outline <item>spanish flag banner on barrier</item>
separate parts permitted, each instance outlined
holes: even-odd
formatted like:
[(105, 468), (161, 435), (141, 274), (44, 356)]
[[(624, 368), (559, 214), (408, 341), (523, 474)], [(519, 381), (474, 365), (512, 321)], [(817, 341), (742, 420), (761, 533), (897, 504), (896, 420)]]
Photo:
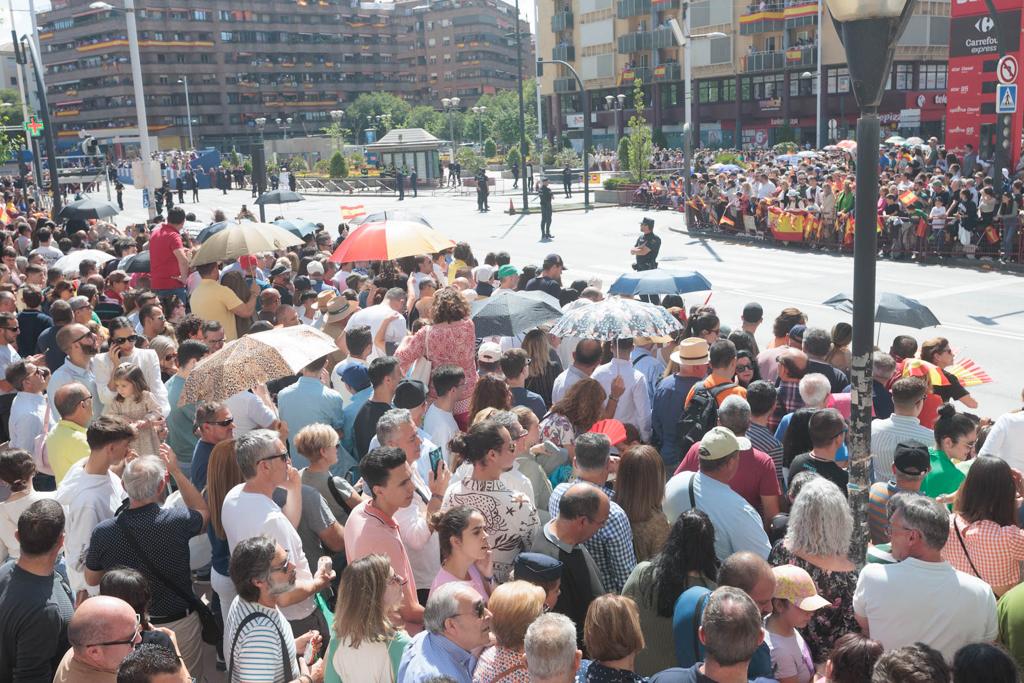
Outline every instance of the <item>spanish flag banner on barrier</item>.
[(786, 211), (776, 207), (770, 207), (768, 211), (768, 224), (775, 240), (800, 242), (804, 241), (806, 236), (816, 236), (820, 228), (820, 221), (812, 214), (803, 210)]
[(912, 190), (907, 190), (899, 195), (899, 200), (905, 207), (909, 207), (920, 200), (918, 197)]
[(720, 225), (725, 226), (731, 228), (735, 228), (735, 221), (726, 214), (724, 212), (720, 220)]
[(358, 204), (356, 205), (341, 205), (340, 208), (343, 222), (349, 222), (367, 215), (363, 204)]
[[(837, 227), (845, 225), (843, 244), (846, 247), (852, 247), (855, 233), (855, 219), (852, 213), (839, 212), (837, 219)], [(882, 216), (876, 216), (876, 231), (880, 234), (884, 228), (884, 222)]]
[(999, 239), (999, 234), (995, 227), (990, 225), (985, 230), (983, 234), (984, 237), (989, 244), (994, 244), (998, 243)]

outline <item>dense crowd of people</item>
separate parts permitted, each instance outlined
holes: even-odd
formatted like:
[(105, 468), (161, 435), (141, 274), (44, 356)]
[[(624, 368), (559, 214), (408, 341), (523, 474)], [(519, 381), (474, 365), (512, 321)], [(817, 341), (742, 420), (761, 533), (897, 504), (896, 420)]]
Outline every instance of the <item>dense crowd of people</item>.
[[(873, 356), (872, 479), (866, 521), (872, 542), (866, 557), (854, 556), (846, 437), (851, 408), (849, 324), (823, 329), (797, 308), (785, 307), (769, 323), (756, 301), (735, 312), (691, 306), (672, 293), (657, 302), (680, 324), (677, 333), (606, 340), (555, 336), (547, 325), (513, 330), (513, 336), (480, 337), (470, 310), (474, 302), (543, 291), (567, 311), (602, 306), (607, 296), (596, 282), (575, 281), (558, 253), (530, 266), (501, 251), (477, 260), (470, 245), (390, 261), (339, 263), (329, 257), (347, 237), (318, 230), (300, 247), (196, 266), (181, 207), (128, 235), (107, 223), (54, 222), (25, 208), (12, 187), (0, 271), (0, 429), (7, 444), (0, 454), (0, 681), (73, 683), (201, 680), (243, 682), (716, 682), (1017, 681), (1024, 658), (1024, 537), (1019, 509), (1024, 493), (1024, 423), (1018, 410), (990, 419), (954, 373), (951, 340), (900, 335)], [(288, 375), (218, 399), (183, 400), (188, 379), (246, 335), (303, 325), (334, 339), (334, 349)], [(653, 222), (645, 220), (635, 253), (641, 271), (652, 258)], [(82, 259), (74, 269), (56, 265), (86, 247), (111, 254), (110, 260)], [(143, 249), (150, 254), (149, 272), (125, 272), (123, 259)]]

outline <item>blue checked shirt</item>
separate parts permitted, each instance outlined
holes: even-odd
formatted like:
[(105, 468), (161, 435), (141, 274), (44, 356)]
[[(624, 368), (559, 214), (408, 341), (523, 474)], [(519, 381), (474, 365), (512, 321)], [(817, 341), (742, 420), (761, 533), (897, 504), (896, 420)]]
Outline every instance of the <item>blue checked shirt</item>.
[[(621, 592), (624, 585), (637, 563), (633, 542), (633, 535), (629, 520), (622, 508), (611, 500), (609, 518), (593, 537), (583, 543), (593, 558), (601, 575), (603, 585), (606, 590), (617, 594)], [(569, 487), (577, 483), (589, 483), (582, 480), (559, 484), (552, 492), (549, 501), (549, 511), (553, 519), (558, 516), (559, 502), (562, 496)], [(612, 489), (603, 485), (602, 489), (612, 499)]]

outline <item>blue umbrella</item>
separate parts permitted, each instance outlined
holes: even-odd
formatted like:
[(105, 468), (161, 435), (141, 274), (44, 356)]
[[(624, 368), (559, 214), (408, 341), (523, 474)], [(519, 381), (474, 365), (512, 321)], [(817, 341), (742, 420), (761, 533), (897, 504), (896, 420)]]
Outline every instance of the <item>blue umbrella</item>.
[(274, 224), (285, 229), (299, 237), (304, 238), (317, 232), (317, 225), (311, 221), (278, 219)]
[(202, 229), (198, 234), (195, 239), (196, 242), (201, 244), (209, 238), (235, 223), (228, 221), (220, 221), (209, 225)]
[(643, 271), (621, 275), (610, 287), (608, 294), (632, 296), (641, 295), (656, 295), (679, 294), (701, 291), (708, 291), (712, 289), (710, 281), (697, 271), (673, 272), (660, 269), (653, 270)]

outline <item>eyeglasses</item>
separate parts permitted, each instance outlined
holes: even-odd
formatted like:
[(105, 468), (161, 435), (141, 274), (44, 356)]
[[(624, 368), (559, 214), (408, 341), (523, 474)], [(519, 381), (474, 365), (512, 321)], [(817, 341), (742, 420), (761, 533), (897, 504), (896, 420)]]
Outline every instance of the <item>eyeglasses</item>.
[(284, 460), (290, 458), (290, 453), (286, 451), (282, 453), (261, 458), (256, 462), (268, 461), (278, 459)]
[(136, 621), (135, 629), (132, 636), (128, 640), (109, 641), (85, 645), (84, 647), (99, 647), (123, 645), (129, 645), (134, 646), (141, 635), (141, 616), (138, 614), (135, 615)]
[(409, 580), (393, 572), (388, 578), (388, 582), (400, 586), (405, 586)]
[(132, 344), (136, 343), (137, 339), (136, 335), (129, 335), (131, 336), (119, 337), (112, 337), (111, 340), (112, 343), (118, 345)]
[(839, 432), (837, 433), (832, 437), (833, 439), (837, 437), (845, 435), (848, 431), (848, 428), (844, 428)]
[(177, 360), (178, 356), (176, 353), (171, 353), (166, 355), (163, 359), (164, 361)]
[(222, 346), (226, 340), (223, 338), (219, 339), (211, 339), (206, 341), (207, 345), (212, 347), (213, 346)]
[(486, 607), (482, 600), (478, 600), (473, 605), (472, 609), (473, 611), (469, 613), (456, 613), (453, 617), (468, 616), (474, 616), (479, 619), (484, 617)]
[(16, 327), (4, 327), (0, 328), (4, 330), (17, 332), (21, 330), (19, 326), (14, 326)]
[(90, 336), (95, 337), (95, 333), (91, 330), (77, 338), (72, 341), (72, 345), (79, 342)]
[(205, 423), (207, 424), (216, 425), (222, 427), (226, 427), (231, 425), (234, 421), (233, 417), (218, 421), (214, 421), (212, 420)]
[(736, 367), (736, 371), (739, 372), (745, 372), (752, 371), (752, 366), (750, 365), (737, 365)]
[(271, 566), (270, 569), (271, 572), (286, 572), (290, 563), (289, 551), (286, 550), (286, 554), (285, 558), (283, 562), (280, 566)]

